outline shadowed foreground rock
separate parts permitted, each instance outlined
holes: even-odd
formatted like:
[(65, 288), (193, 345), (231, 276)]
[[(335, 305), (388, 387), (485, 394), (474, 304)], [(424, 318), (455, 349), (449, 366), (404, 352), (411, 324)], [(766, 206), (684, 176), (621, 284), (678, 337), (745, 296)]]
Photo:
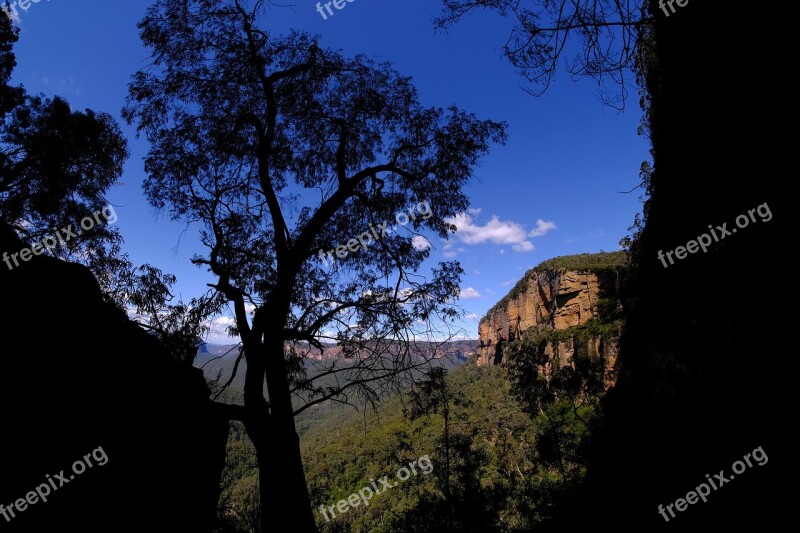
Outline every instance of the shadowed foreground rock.
[[(761, 78), (782, 72), (793, 35), (787, 28), (791, 20), (778, 17), (773, 25), (752, 24), (769, 17), (770, 3), (736, 6), (694, 1), (667, 18), (651, 0), (650, 13), (656, 16), (657, 64), (648, 71), (647, 82), (652, 98), (650, 123), (656, 159), (645, 228), (633, 255), (638, 269), (626, 292), (626, 330), (620, 345), (620, 368), (617, 386), (606, 396), (601, 429), (595, 434), (584, 492), (572, 508), (565, 509), (555, 531), (611, 530), (620, 531), (779, 531), (794, 520), (791, 483), (797, 466), (793, 393), (796, 388), (796, 284), (783, 282), (782, 272), (792, 272), (797, 236), (797, 180), (787, 168), (788, 155), (796, 151), (782, 125), (793, 91), (790, 83), (772, 84)], [(771, 218), (750, 223), (707, 250), (665, 267), (657, 255), (685, 245), (714, 226), (736, 227), (734, 220), (758, 206), (769, 207)], [(732, 475), (733, 464), (760, 446), (769, 463), (747, 469), (710, 495), (707, 502), (693, 503), (664, 518), (658, 510), (681, 499), (712, 475)], [(761, 74), (743, 84), (740, 74), (745, 65), (755, 65)]]
[[(2, 330), (0, 403), (3, 407), (0, 453), (0, 504), (8, 507), (63, 470), (68, 483), (51, 491), (47, 502), (36, 501), (8, 521), (0, 513), (0, 531), (53, 531), (74, 529), (80, 531), (209, 531), (214, 516), (227, 435), (227, 423), (215, 415), (201, 372), (171, 360), (162, 346), (111, 305), (104, 303), (96, 280), (86, 268), (45, 257), (36, 257), (12, 270), (0, 262), (0, 326)], [(100, 446), (109, 459), (104, 466), (96, 465), (70, 480), (73, 464)], [(0, 251), (16, 252), (21, 245), (6, 227), (0, 230)]]

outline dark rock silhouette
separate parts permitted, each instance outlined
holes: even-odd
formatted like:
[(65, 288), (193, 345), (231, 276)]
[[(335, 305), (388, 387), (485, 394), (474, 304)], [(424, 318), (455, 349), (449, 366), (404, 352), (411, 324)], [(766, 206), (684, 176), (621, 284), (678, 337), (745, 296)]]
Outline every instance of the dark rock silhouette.
[[(12, 269), (0, 262), (0, 326), (1, 330), (0, 403), (3, 407), (0, 453), (0, 504), (8, 507), (63, 470), (68, 483), (52, 491), (47, 502), (38, 501), (8, 520), (0, 513), (0, 530), (5, 531), (136, 531), (153, 530), (195, 532), (210, 531), (215, 512), (229, 424), (215, 413), (202, 373), (172, 359), (162, 346), (115, 307), (104, 301), (97, 282), (87, 268), (40, 255)], [(104, 466), (96, 465), (71, 479), (73, 463), (100, 447), (108, 458)], [(0, 221), (0, 252), (17, 252), (23, 245), (9, 228)]]
[[(694, 1), (668, 17), (659, 14), (658, 2), (651, 2), (651, 13), (658, 15), (656, 26), (658, 67), (649, 72), (655, 164), (647, 223), (635, 255), (639, 270), (627, 293), (627, 330), (622, 342), (619, 382), (605, 402), (606, 416), (594, 444), (584, 492), (573, 508), (565, 510), (556, 531), (609, 526), (616, 531), (691, 531), (701, 524), (712, 530), (755, 528), (760, 531), (776, 531), (792, 509), (786, 502), (792, 491), (784, 482), (796, 466), (796, 447), (792, 439), (791, 395), (795, 375), (793, 331), (797, 293), (790, 266), (797, 237), (797, 186), (783, 162), (792, 151), (787, 134), (776, 124), (790, 101), (790, 84), (768, 82), (769, 73), (779, 73), (789, 47), (788, 18), (763, 27), (752, 23), (766, 16), (767, 4), (725, 5)], [(669, 505), (721, 470), (731, 475), (732, 463), (761, 446), (770, 462), (747, 470), (668, 522), (658, 512), (658, 504)], [(712, 226), (726, 223), (730, 231), (737, 217), (766, 202), (773, 219), (753, 221), (704, 253), (696, 253), (665, 268), (656, 255), (686, 244)], [(740, 74), (752, 67), (758, 72), (745, 81)]]

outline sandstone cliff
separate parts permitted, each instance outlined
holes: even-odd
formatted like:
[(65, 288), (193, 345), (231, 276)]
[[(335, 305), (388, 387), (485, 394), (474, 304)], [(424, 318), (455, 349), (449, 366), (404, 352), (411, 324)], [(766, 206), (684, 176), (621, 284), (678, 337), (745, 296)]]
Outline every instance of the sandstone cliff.
[(569, 365), (577, 350), (603, 359), (605, 386), (612, 386), (616, 379), (618, 343), (618, 335), (603, 336), (591, 334), (571, 335), (594, 318), (594, 323), (610, 324), (610, 315), (617, 309), (620, 278), (620, 270), (625, 258), (624, 254), (617, 252), (566, 257), (548, 261), (527, 272), (512, 290), (486, 314), (479, 324), (479, 343), (477, 353), (478, 366), (504, 363), (509, 343), (522, 337), (556, 331), (564, 333), (546, 338), (539, 368), (542, 375), (548, 375), (554, 366)]

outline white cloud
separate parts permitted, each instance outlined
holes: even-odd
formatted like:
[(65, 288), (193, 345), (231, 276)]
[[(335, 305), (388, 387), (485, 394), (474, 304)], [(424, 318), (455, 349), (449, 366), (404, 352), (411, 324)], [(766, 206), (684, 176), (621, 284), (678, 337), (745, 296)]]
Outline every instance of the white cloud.
[(228, 327), (237, 325), (234, 318), (227, 316), (219, 316), (205, 323), (209, 328), (206, 340), (207, 342), (223, 344), (229, 344), (232, 338), (228, 334)]
[(454, 258), (460, 253), (466, 252), (466, 248), (460, 247), (454, 250), (453, 251), (452, 246), (445, 247), (450, 249), (442, 253), (445, 258)]
[(513, 280), (504, 280), (501, 285), (505, 287), (505, 286), (509, 286), (515, 281)]
[(525, 240), (526, 234), (524, 227), (520, 224), (510, 221), (502, 221), (496, 216), (492, 216), (488, 223), (482, 226), (474, 222), (471, 216), (465, 213), (460, 213), (447, 221), (456, 226), (456, 235), (463, 242), (467, 244), (478, 244), (489, 241), (498, 244), (516, 244)]
[(481, 297), (480, 293), (472, 287), (465, 288), (461, 288), (459, 298), (462, 299), (475, 299)]
[(226, 327), (234, 325), (236, 323), (234, 319), (230, 317), (224, 316), (219, 316), (211, 321), (212, 326), (222, 327)]
[(469, 210), (468, 208), (468, 213), (475, 216), (480, 215), (482, 212), (482, 208), (470, 208)]
[(478, 315), (474, 313), (468, 312), (464, 314), (464, 318), (470, 320), (476, 320), (478, 317)]
[(477, 269), (475, 269), (474, 272), (475, 275), (480, 275), (481, 273), (481, 271)]
[(543, 236), (553, 229), (558, 229), (555, 223), (551, 221), (545, 221), (542, 219), (538, 219), (536, 226), (528, 235), (531, 237), (538, 237)]
[[(488, 242), (503, 245), (511, 245), (513, 252), (529, 252), (536, 249), (529, 238), (542, 236), (551, 230), (556, 228), (556, 224), (551, 221), (537, 220), (537, 225), (533, 230), (527, 231), (523, 224), (512, 221), (505, 221), (494, 215), (490, 219), (484, 226), (475, 222), (470, 214), (465, 213), (460, 213), (446, 221), (456, 226), (455, 236), (466, 244), (479, 244)], [(474, 215), (473, 210), (469, 210)]]
[(431, 248), (431, 244), (427, 238), (421, 235), (417, 235), (412, 238), (412, 245), (415, 250), (426, 250)]

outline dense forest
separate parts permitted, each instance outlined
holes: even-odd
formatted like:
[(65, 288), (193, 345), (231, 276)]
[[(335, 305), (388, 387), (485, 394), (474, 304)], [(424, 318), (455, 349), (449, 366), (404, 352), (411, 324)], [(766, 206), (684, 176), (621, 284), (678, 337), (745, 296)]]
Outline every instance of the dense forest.
[[(448, 372), (431, 393), (444, 397), (449, 404), (447, 441), (445, 437), (445, 420), (442, 407), (411, 416), (412, 392), (382, 401), (377, 410), (334, 409), (302, 435), (304, 464), (320, 532), (364, 531), (385, 532), (484, 531), (522, 532), (552, 517), (563, 498), (584, 475), (589, 431), (585, 421), (597, 415), (592, 405), (584, 405), (575, 413), (567, 400), (544, 402), (541, 412), (532, 413), (513, 391), (522, 392), (500, 367), (478, 368), (473, 361)], [(222, 497), (218, 511), (224, 524), (220, 532), (252, 532), (258, 516), (257, 483), (255, 454), (240, 427), (234, 426), (229, 439)], [(318, 507), (331, 505), (370, 485), (370, 481), (386, 475), (393, 479), (398, 468), (426, 454), (433, 465), (429, 475), (418, 474), (380, 495), (328, 522)], [(444, 468), (449, 459), (449, 472)]]

